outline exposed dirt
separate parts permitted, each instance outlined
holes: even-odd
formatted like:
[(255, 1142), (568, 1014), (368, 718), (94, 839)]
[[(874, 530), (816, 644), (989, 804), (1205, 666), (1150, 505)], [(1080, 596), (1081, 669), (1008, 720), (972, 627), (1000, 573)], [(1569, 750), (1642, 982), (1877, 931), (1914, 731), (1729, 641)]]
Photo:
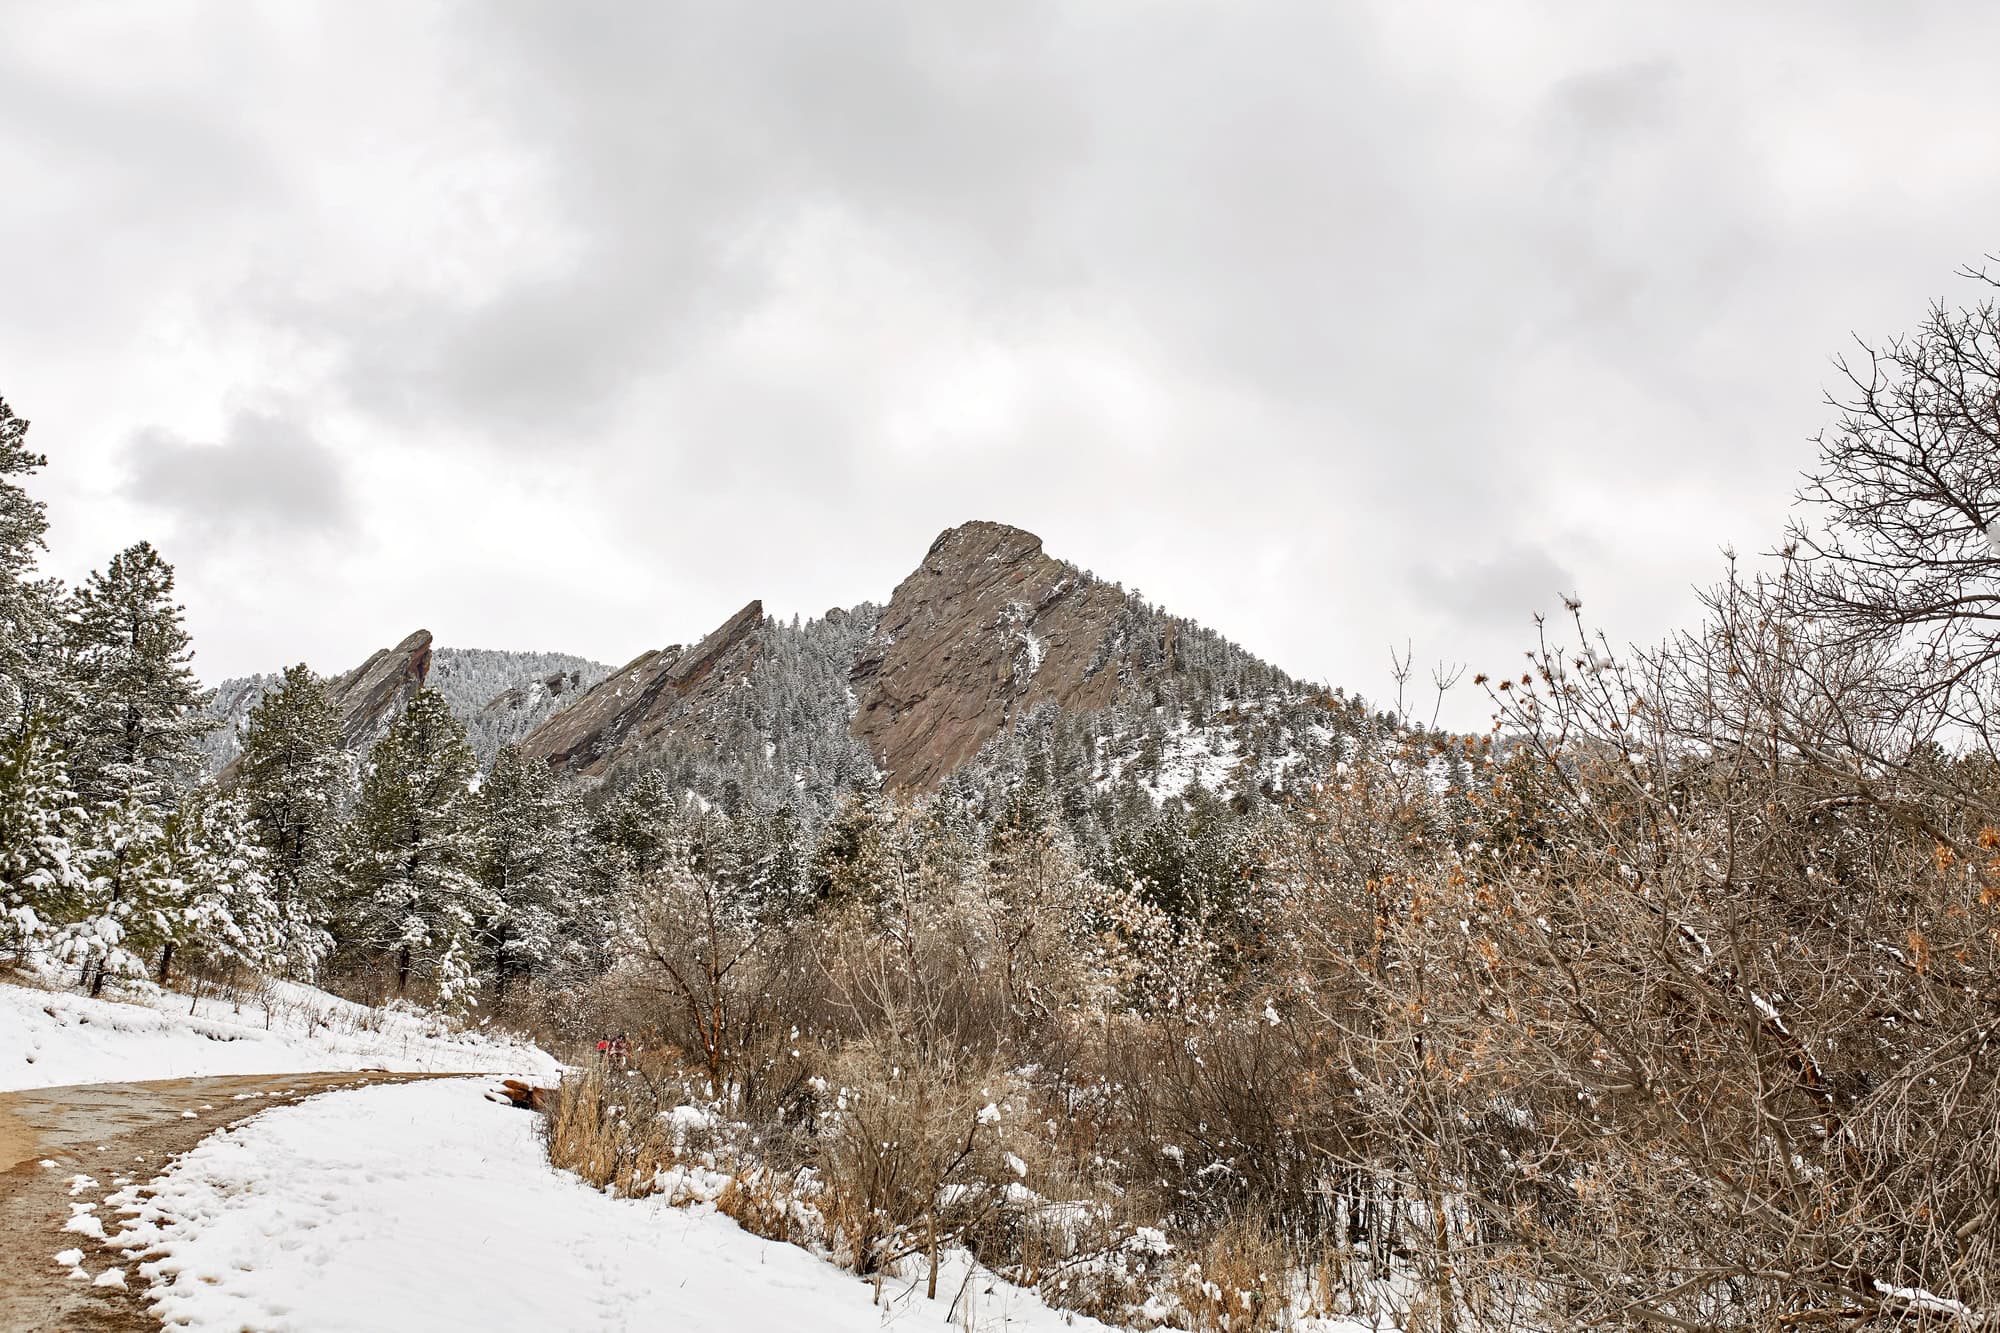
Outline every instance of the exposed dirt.
[[(269, 1108), (326, 1092), (375, 1084), (464, 1074), (325, 1073), (319, 1074), (228, 1076), (147, 1082), (82, 1085), (0, 1093), (0, 1329), (10, 1333), (70, 1333), (74, 1330), (156, 1330), (159, 1324), (147, 1314), (136, 1261), (87, 1236), (64, 1230), (75, 1204), (96, 1202), (121, 1187), (119, 1181), (145, 1182), (161, 1174), (173, 1160), (213, 1132)], [(126, 1269), (130, 1287), (97, 1287), (75, 1277), (52, 1256), (71, 1247), (84, 1251), (83, 1265), (93, 1276), (110, 1267)], [(118, 1231), (115, 1213), (103, 1221), (106, 1232)], [(96, 1185), (71, 1186), (78, 1175), (88, 1176)]]

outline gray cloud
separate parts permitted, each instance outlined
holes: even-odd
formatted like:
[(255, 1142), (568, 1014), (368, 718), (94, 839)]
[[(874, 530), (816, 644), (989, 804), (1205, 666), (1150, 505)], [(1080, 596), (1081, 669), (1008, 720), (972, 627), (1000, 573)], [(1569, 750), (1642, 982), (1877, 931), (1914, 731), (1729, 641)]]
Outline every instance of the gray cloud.
[(1448, 567), (1425, 565), (1413, 570), (1410, 586), (1435, 612), (1442, 613), (1448, 623), (1525, 631), (1536, 615), (1560, 611), (1562, 598), (1577, 596), (1577, 581), (1572, 572), (1541, 549), (1523, 547), (1505, 551), (1491, 558)]
[(1675, 110), (1678, 68), (1666, 61), (1655, 59), (1611, 69), (1581, 73), (1559, 80), (1550, 91), (1548, 111), (1557, 130), (1586, 135), (1606, 133), (1624, 134), (1667, 129)]
[[(276, 553), (290, 532), (353, 532), (362, 496), (381, 547), (323, 560), (183, 561), (182, 582), (217, 670), (353, 656), (424, 622), (444, 641), (560, 645), (614, 659), (700, 631), (751, 595), (804, 611), (887, 593), (941, 526), (976, 514), (1034, 527), (1051, 548), (1213, 623), (1300, 674), (1380, 690), (1383, 642), (1483, 665), (1514, 660), (1531, 611), (1580, 578), (1615, 636), (1647, 638), (1669, 625), (1724, 543), (1755, 551), (1776, 533), (1821, 411), (1828, 356), (1849, 334), (1905, 328), (1958, 264), (1994, 247), (2000, 96), (1985, 68), (2000, 10), (1951, 1), (1693, 4), (1650, 16), (1577, 0), (1177, 3), (1150, 6), (662, 3), (242, 7), (189, 0), (178, 11), (119, 16), (58, 6), (0, 12), (0, 174), (26, 183), (0, 212), (0, 385), (49, 445), (58, 546), (96, 554), (164, 513), (184, 530)], [(190, 444), (243, 394), (313, 424), (309, 440), (264, 421)]]
[(289, 421), (273, 416), (241, 411), (230, 418), (221, 440), (212, 443), (188, 441), (160, 428), (141, 431), (126, 446), (121, 492), (128, 498), (171, 515), (178, 532), (205, 541), (245, 536), (297, 540), (336, 535), (348, 530), (355, 520), (355, 504), (336, 454)]

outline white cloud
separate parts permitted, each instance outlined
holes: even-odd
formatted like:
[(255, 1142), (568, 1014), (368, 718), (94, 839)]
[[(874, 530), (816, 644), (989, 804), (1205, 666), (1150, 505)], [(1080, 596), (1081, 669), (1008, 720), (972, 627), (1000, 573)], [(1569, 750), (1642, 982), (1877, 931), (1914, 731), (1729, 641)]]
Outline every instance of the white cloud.
[[(1615, 635), (1648, 638), (1681, 614), (1724, 543), (1755, 551), (1775, 536), (1816, 426), (1828, 357), (1849, 335), (1901, 329), (1982, 249), (2000, 205), (1995, 88), (1983, 69), (2000, 13), (1964, 4), (1697, 6), (1654, 12), (1576, 3), (1185, 6), (568, 6), (240, 7), (190, 1), (143, 12), (49, 7), (0, 17), (0, 168), (14, 184), (0, 216), (0, 386), (50, 454), (57, 567), (72, 574), (166, 521), (210, 675), (308, 658), (334, 668), (423, 622), (446, 642), (567, 648), (610, 660), (700, 632), (754, 594), (782, 612), (883, 597), (944, 525), (983, 515), (1035, 528), (1057, 552), (1210, 622), (1297, 673), (1381, 693), (1388, 642), (1484, 667), (1514, 661), (1535, 609), (1527, 561), (1576, 576)], [(270, 419), (311, 447), (252, 443), (242, 423)], [(291, 552), (299, 528), (329, 535), (319, 555)]]

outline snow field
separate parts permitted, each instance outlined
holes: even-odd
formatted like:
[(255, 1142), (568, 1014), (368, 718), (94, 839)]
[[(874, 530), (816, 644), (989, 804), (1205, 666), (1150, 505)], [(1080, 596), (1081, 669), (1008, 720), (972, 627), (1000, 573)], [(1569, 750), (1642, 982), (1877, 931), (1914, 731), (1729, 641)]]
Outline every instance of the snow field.
[(133, 1286), (151, 1285), (152, 1308), (169, 1329), (297, 1331), (462, 1328), (503, 1331), (676, 1329), (678, 1333), (856, 1333), (888, 1327), (933, 1326), (1040, 1333), (1107, 1326), (1048, 1309), (1035, 1294), (974, 1270), (959, 1255), (941, 1277), (939, 1302), (926, 1301), (920, 1281), (890, 1281), (878, 1308), (872, 1286), (797, 1248), (753, 1236), (708, 1206), (614, 1199), (548, 1166), (538, 1136), (538, 1117), (484, 1100), (481, 1082), (451, 1080), (343, 1091), (272, 1111), (208, 1139), (149, 1186), (111, 1195), (101, 1210), (114, 1243), (127, 1249)]
[(305, 986), (272, 981), (254, 999), (240, 1003), (218, 998), (194, 1002), (184, 995), (157, 991), (131, 1003), (0, 983), (0, 1091), (85, 1083), (139, 1081), (230, 1074), (280, 1074), (382, 1068), (397, 1071), (494, 1071), (553, 1079), (561, 1068), (546, 1052), (508, 1037), (454, 1031), (437, 1016), (412, 1009), (374, 1010)]

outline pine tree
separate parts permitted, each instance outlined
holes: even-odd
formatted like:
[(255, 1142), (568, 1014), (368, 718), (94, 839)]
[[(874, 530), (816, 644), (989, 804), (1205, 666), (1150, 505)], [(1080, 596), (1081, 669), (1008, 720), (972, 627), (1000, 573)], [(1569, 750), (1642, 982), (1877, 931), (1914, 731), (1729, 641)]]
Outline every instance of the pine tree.
[(649, 769), (628, 785), (604, 807), (599, 822), (598, 839), (616, 865), (616, 878), (635, 882), (667, 864), (675, 857), (679, 811), (672, 784), (660, 769)]
[(39, 730), (29, 729), (0, 742), (0, 957), (17, 957), (48, 948), (56, 926), (79, 908), (86, 885), (78, 842), (85, 822), (57, 750)]
[(169, 852), (180, 893), (162, 915), (163, 941), (157, 979), (165, 985), (177, 953), (194, 955), (208, 966), (263, 972), (309, 968), (324, 951), (326, 935), (279, 897), (267, 872), (269, 857), (258, 842), (244, 802), (207, 784), (189, 793), (169, 827)]
[(524, 758), (515, 746), (502, 747), (478, 793), (479, 873), (490, 914), (485, 935), (497, 998), (504, 998), (512, 983), (548, 973), (587, 950), (589, 935), (603, 932), (587, 923), (591, 914), (580, 898), (581, 880), (577, 833), (580, 821), (569, 793), (544, 762)]
[(785, 912), (803, 911), (810, 907), (810, 849), (804, 816), (796, 803), (789, 802), (777, 807), (764, 823), (758, 886), (759, 897), (770, 910)]
[(441, 694), (428, 688), (419, 691), (371, 753), (352, 825), (347, 867), (350, 898), (335, 935), (338, 944), (385, 956), (392, 962), (398, 996), (413, 978), (431, 978), (445, 1004), (464, 998), (473, 980), (473, 952), (477, 922), (486, 915), (483, 889), (476, 874), (478, 853), (471, 782), (477, 765), (464, 729)]
[(161, 811), (201, 772), (204, 763), (199, 740), (214, 724), (204, 711), (205, 697), (191, 669), (191, 640), (182, 623), (183, 608), (172, 600), (174, 571), (149, 544), (143, 541), (114, 557), (103, 572), (93, 572), (72, 599), (69, 628), (72, 667), (83, 693), (83, 712), (76, 720), (70, 750), (76, 788), (89, 803), (117, 801), (129, 788)]
[(47, 722), (52, 711), (47, 697), (60, 693), (55, 678), (59, 661), (56, 653), (58, 585), (32, 578), (41, 551), (45, 549), (46, 515), (44, 503), (33, 499), (14, 478), (24, 478), (46, 465), (46, 458), (27, 449), (28, 421), (18, 418), (0, 398), (0, 727), (20, 738), (36, 721)]
[(848, 793), (826, 826), (811, 861), (808, 876), (813, 898), (822, 904), (837, 905), (858, 901), (871, 902), (879, 896), (883, 882), (892, 877), (887, 867), (891, 854), (885, 846), (884, 829), (892, 818), (877, 793), (864, 787)]
[(324, 950), (316, 946), (331, 915), (341, 834), (341, 813), (355, 787), (352, 757), (342, 748), (340, 721), (321, 683), (302, 663), (286, 669), (279, 684), (261, 698), (246, 720), (235, 776), (250, 822), (266, 855), (264, 870), (271, 882), (275, 908), (293, 942), (283, 951), (293, 971), (314, 965)]
[(143, 979), (149, 971), (145, 959), (169, 939), (184, 887), (176, 877), (166, 825), (157, 808), (136, 788), (118, 801), (100, 805), (93, 813), (86, 836), (85, 881), (69, 920), (55, 933), (54, 952), (58, 958), (79, 968), (78, 983), (97, 996), (111, 977)]

